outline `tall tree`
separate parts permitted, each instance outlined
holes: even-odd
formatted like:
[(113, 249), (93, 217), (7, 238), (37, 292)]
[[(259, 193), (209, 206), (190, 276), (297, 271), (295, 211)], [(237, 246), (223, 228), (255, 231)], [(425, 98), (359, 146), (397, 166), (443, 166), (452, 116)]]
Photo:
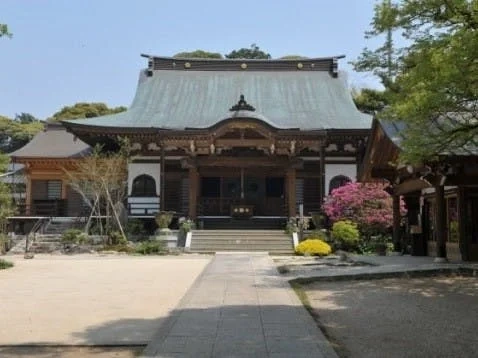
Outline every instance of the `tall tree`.
[(0, 24), (0, 37), (7, 37), (11, 38), (13, 35), (9, 32), (8, 25), (6, 24)]
[(123, 106), (116, 107), (112, 108), (108, 107), (105, 103), (87, 103), (81, 102), (75, 104), (71, 106), (66, 106), (52, 115), (53, 116), (48, 119), (54, 121), (73, 119), (89, 118), (118, 113), (128, 110)]
[(372, 114), (372, 115), (381, 110), (389, 103), (388, 97), (386, 91), (367, 88), (360, 89), (352, 89), (352, 96), (356, 106), (359, 110), (365, 113)]
[(224, 57), (219, 53), (210, 52), (199, 49), (191, 52), (181, 52), (174, 55), (173, 57), (178, 58), (202, 58), (217, 59), (221, 59)]
[(367, 40), (373, 37), (385, 37), (383, 44), (374, 50), (368, 48), (364, 48), (361, 54), (356, 61), (351, 61), (356, 72), (370, 72), (379, 77), (382, 83), (386, 89), (390, 89), (393, 85), (394, 80), (398, 72), (398, 63), (401, 56), (401, 49), (397, 49), (394, 45), (393, 38), (393, 32), (398, 28), (397, 19), (398, 13), (397, 6), (389, 0), (381, 0), (374, 8), (375, 14), (371, 23), (372, 29), (364, 34)]
[[(402, 160), (413, 163), (436, 159), (439, 154), (445, 152), (465, 152), (478, 144), (478, 60), (478, 0), (404, 0), (389, 6), (393, 11), (393, 16), (379, 8), (375, 9), (371, 33), (378, 33), (387, 28), (400, 29), (410, 44), (403, 49), (402, 56), (397, 60), (396, 89), (390, 96), (390, 105), (380, 114), (383, 118), (404, 120), (407, 124), (406, 139), (403, 143), (405, 149), (402, 156)], [(377, 65), (377, 69), (383, 68)]]
[(271, 59), (271, 55), (270, 54), (263, 51), (254, 43), (253, 43), (250, 48), (243, 48), (236, 50), (234, 50), (228, 54), (225, 55), (226, 58), (231, 59)]

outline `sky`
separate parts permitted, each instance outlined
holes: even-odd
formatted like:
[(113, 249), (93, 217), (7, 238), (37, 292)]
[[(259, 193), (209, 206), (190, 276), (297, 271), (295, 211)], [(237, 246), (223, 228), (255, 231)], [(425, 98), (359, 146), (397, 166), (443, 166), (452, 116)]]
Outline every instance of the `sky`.
[(46, 119), (64, 106), (80, 102), (104, 102), (110, 106), (130, 105), (133, 99), (140, 70), (146, 67), (148, 61), (139, 54), (171, 56), (179, 52), (200, 49), (225, 54), (235, 49), (249, 47), (254, 43), (274, 58), (294, 54), (310, 57), (320, 57), (345, 54), (346, 58), (339, 61), (339, 69), (347, 71), (349, 85), (355, 87), (379, 87), (379, 82), (372, 75), (355, 73), (348, 62), (356, 59), (364, 47), (375, 47), (380, 41), (364, 40), (364, 33), (369, 27), (376, 0), (200, 0), (0, 0), (0, 23), (8, 24), (14, 38), (0, 38), (0, 115), (11, 117), (23, 112), (29, 113), (40, 119)]

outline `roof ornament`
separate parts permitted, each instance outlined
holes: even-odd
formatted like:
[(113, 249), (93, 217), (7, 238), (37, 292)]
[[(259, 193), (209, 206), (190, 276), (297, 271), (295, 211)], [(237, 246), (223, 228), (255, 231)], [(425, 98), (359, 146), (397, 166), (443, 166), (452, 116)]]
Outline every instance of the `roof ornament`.
[(246, 102), (243, 94), (241, 94), (240, 97), (240, 99), (237, 104), (236, 104), (230, 108), (230, 111), (237, 111), (242, 110), (251, 111), (255, 111), (255, 108)]

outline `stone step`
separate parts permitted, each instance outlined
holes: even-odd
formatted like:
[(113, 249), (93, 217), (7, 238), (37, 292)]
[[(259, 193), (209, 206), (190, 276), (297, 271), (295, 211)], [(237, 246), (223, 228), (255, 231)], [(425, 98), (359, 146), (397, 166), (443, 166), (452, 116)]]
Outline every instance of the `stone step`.
[(278, 253), (293, 253), (293, 245), (291, 237), (280, 230), (194, 230), (192, 236), (190, 251), (195, 252), (237, 251), (262, 251)]

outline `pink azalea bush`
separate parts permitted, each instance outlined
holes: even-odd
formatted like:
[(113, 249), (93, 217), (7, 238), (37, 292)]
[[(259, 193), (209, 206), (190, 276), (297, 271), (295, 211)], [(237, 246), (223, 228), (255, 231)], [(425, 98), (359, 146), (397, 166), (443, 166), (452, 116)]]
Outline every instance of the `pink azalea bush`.
[[(393, 216), (392, 205), (392, 198), (384, 189), (386, 185), (378, 183), (362, 183), (354, 182), (345, 185), (333, 190), (331, 194), (325, 200), (323, 207), (324, 212), (333, 223), (340, 220), (350, 220), (358, 224), (360, 230), (363, 234), (370, 235), (386, 232), (392, 225)], [(406, 212), (403, 200), (400, 200), (400, 207), (401, 213), (403, 216)]]

